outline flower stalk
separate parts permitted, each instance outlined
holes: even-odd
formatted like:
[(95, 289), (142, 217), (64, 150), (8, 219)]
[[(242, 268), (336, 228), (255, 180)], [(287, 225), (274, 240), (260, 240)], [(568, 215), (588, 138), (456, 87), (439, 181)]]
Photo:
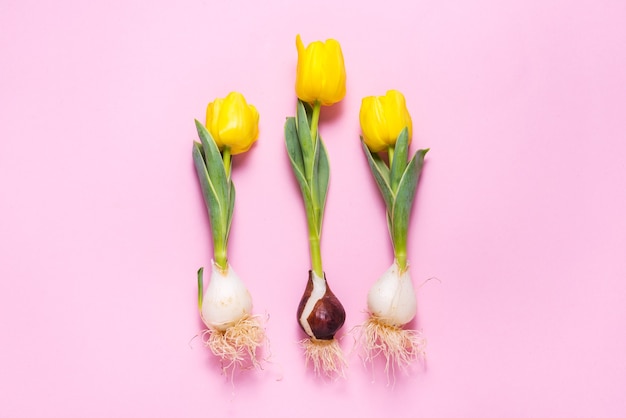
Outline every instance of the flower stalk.
[(404, 128), (401, 132), (395, 145), (388, 149), (390, 168), (378, 153), (373, 153), (363, 141), (363, 147), (370, 169), (386, 204), (388, 227), (393, 246), (394, 256), (397, 261), (401, 271), (406, 269), (408, 265), (407, 256), (407, 240), (410, 216), (417, 186), (424, 162), (424, 158), (429, 149), (418, 150), (411, 159), (407, 161), (408, 147), (408, 129)]
[[(288, 152), (293, 171), (300, 186), (306, 214), (311, 268), (319, 277), (323, 277), (323, 269), (321, 251), (321, 240), (323, 217), (329, 182), (329, 167), (328, 158), (325, 146), (318, 133), (319, 113), (320, 106), (311, 107), (300, 100), (298, 100), (296, 117), (287, 118), (285, 129), (285, 135)], [(317, 121), (314, 116), (317, 107)]]
[(221, 154), (214, 139), (202, 123), (196, 120), (196, 127), (201, 143), (194, 142), (193, 154), (194, 162), (204, 198), (208, 211), (213, 242), (213, 260), (220, 269), (224, 270), (228, 269), (227, 243), (233, 214), (235, 195), (235, 189), (230, 177), (230, 170), (226, 171), (226, 163), (230, 167), (230, 153)]
[(311, 133), (311, 137), (315, 142), (317, 139), (317, 133), (319, 121), (319, 117), (321, 112), (321, 104), (319, 101), (315, 101), (314, 105), (313, 106), (311, 120), (311, 127), (310, 125)]
[[(412, 123), (403, 95), (399, 91), (391, 90), (384, 96), (377, 97), (371, 96), (363, 99), (360, 114), (360, 119), (363, 135), (361, 139), (363, 147), (370, 169), (385, 202), (387, 215), (387, 222), (394, 252), (394, 257), (401, 271), (408, 269), (407, 250), (407, 239), (411, 210), (426, 154), (429, 149), (419, 149), (409, 161), (409, 146), (411, 141)], [(387, 151), (387, 163), (379, 154)]]
[[(420, 332), (401, 328), (414, 319), (417, 309), (415, 291), (410, 277), (407, 253), (407, 242), (410, 216), (427, 149), (419, 149), (409, 160), (409, 145), (411, 141), (412, 122), (405, 103), (404, 97), (399, 91), (390, 90), (385, 96), (364, 98), (360, 112), (360, 121), (363, 134), (361, 138), (363, 148), (371, 172), (380, 191), (386, 206), (386, 217), (394, 254), (394, 260), (391, 266), (374, 284), (368, 294), (368, 308), (370, 316), (362, 327), (362, 342), (366, 352), (365, 358), (371, 360), (381, 353), (387, 359), (386, 370), (389, 371), (389, 366), (404, 366), (422, 353), (425, 342)], [(380, 153), (387, 153), (387, 162), (382, 158)]]
[(256, 140), (258, 135), (258, 113), (254, 107), (248, 104), (240, 93), (232, 92), (225, 98), (216, 100), (207, 106), (206, 126), (196, 120), (195, 122), (200, 142), (194, 142), (193, 151), (193, 159), (204, 199), (208, 212), (213, 243), (213, 255), (211, 278), (205, 291), (203, 279), (204, 268), (198, 269), (198, 305), (201, 318), (208, 328), (203, 334), (203, 341), (211, 351), (229, 366), (249, 362), (254, 366), (259, 366), (256, 353), (264, 338), (264, 331), (256, 317), (251, 315), (252, 305), (252, 298), (243, 282), (235, 273), (229, 262), (227, 250), (235, 200), (235, 188), (231, 178), (232, 156), (247, 151)]
[(299, 35), (295, 38), (298, 56), (296, 76), (296, 94), (298, 98), (295, 117), (288, 117), (285, 124), (285, 138), (287, 151), (295, 178), (299, 184), (306, 214), (310, 261), (311, 267), (306, 287), (297, 310), (297, 318), (300, 326), (309, 338), (303, 342), (307, 362), (312, 361), (315, 372), (327, 374), (341, 373), (345, 361), (340, 348), (334, 337), (345, 322), (345, 310), (328, 286), (322, 263), (321, 244), (322, 226), (329, 183), (330, 168), (326, 148), (319, 134), (319, 123), (321, 108), (339, 102), (345, 95), (345, 84), (346, 76), (341, 49), (337, 41), (331, 39), (324, 42), (316, 41), (305, 47)]

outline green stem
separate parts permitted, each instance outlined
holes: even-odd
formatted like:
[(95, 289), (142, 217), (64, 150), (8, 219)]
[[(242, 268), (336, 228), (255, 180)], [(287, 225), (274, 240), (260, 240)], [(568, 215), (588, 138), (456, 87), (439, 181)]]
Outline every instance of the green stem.
[(394, 256), (400, 269), (400, 271), (404, 271), (406, 268), (408, 263), (407, 256), (407, 235), (406, 231), (397, 231), (395, 235), (393, 231), (395, 231), (394, 225), (391, 225), (390, 232), (392, 236), (392, 240)]
[[(321, 227), (319, 194), (316, 187), (312, 187), (311, 193), (312, 199), (311, 205), (307, 207), (307, 219), (309, 235), (309, 245), (311, 264), (311, 268), (318, 277), (323, 277), (323, 271), (321, 254), (320, 235)], [(315, 149), (315, 144), (317, 140), (319, 120), (321, 109), (321, 103), (317, 100), (313, 105), (310, 129), (311, 139)], [(312, 184), (316, 184), (315, 179)]]
[(231, 161), (232, 159), (230, 147), (226, 146), (225, 146), (222, 151), (222, 157), (225, 169), (226, 175), (226, 176), (229, 180), (230, 177), (231, 165)]
[(317, 136), (318, 127), (319, 119), (321, 108), (321, 103), (318, 101), (316, 101), (313, 106), (313, 108), (311, 124), (310, 128), (311, 138), (314, 144), (316, 142)]
[(323, 278), (323, 271), (321, 253), (320, 238), (314, 230), (316, 228), (309, 226), (309, 244), (311, 263), (311, 268), (317, 276)]
[(311, 269), (315, 272), (318, 277), (323, 277), (323, 271), (321, 255), (321, 212), (319, 208), (319, 195), (313, 186), (311, 193), (312, 198), (310, 202), (305, 204), (305, 209), (306, 213), (309, 239), (309, 248), (311, 265)]
[(407, 257), (406, 248), (400, 249), (402, 250), (395, 249), (395, 258), (401, 272), (405, 271), (407, 267), (408, 263)]
[(222, 270), (226, 271), (228, 267), (227, 253), (226, 244), (221, 242), (214, 242), (214, 261), (217, 266)]
[(391, 169), (392, 165), (394, 156), (395, 147), (396, 146), (392, 145), (388, 147), (388, 160), (389, 166)]

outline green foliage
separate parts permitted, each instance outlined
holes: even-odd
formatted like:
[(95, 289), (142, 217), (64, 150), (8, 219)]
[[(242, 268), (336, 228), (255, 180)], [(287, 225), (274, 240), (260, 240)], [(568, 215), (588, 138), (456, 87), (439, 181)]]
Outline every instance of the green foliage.
[(306, 107), (302, 102), (298, 100), (297, 116), (287, 118), (285, 126), (285, 135), (286, 145), (292, 168), (301, 190), (309, 223), (316, 230), (318, 240), (321, 235), (322, 221), (329, 183), (329, 163), (326, 149), (318, 133), (315, 138), (311, 138), (310, 113), (310, 107)]
[(403, 267), (406, 262), (406, 247), (409, 221), (411, 210), (424, 161), (428, 149), (417, 150), (409, 162), (408, 157), (408, 131), (405, 127), (399, 136), (394, 148), (393, 157), (388, 166), (378, 153), (372, 153), (362, 140), (362, 144), (371, 171), (385, 202), (387, 210), (387, 221), (396, 257)]
[(198, 279), (198, 306), (200, 311), (202, 310), (203, 296), (203, 291), (204, 287), (203, 282), (203, 268), (200, 268), (197, 273)]
[(196, 120), (196, 126), (201, 143), (194, 142), (193, 157), (195, 167), (209, 215), (213, 241), (215, 261), (220, 267), (225, 268), (227, 264), (226, 251), (234, 207), (235, 195), (234, 185), (226, 172), (221, 154), (215, 142), (205, 127)]

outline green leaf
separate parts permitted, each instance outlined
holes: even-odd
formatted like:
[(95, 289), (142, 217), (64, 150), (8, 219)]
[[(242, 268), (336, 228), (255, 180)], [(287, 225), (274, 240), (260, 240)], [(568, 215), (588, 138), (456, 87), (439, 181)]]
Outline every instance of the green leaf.
[(298, 100), (304, 106), (305, 112), (307, 116), (307, 120), (309, 125), (310, 126), (312, 122), (313, 106), (309, 103)]
[(314, 157), (315, 149), (313, 139), (311, 138), (310, 127), (308, 120), (308, 116), (304, 105), (302, 101), (298, 100), (297, 108), (296, 121), (297, 138), (298, 138), (304, 163), (304, 173), (310, 184), (313, 176), (315, 158)]
[(378, 153), (371, 153), (373, 163), (375, 164), (378, 171), (383, 177), (386, 184), (389, 185), (389, 189), (391, 192), (392, 196), (395, 195), (395, 191), (391, 188), (390, 175), (390, 171), (388, 166), (386, 163)]
[(319, 180), (318, 188), (319, 194), (319, 203), (322, 209), (325, 205), (329, 185), (330, 167), (328, 157), (327, 150), (324, 143), (320, 136), (318, 143), (319, 148), (319, 152), (317, 164), (317, 176), (316, 176)]
[(389, 170), (378, 154), (373, 154), (362, 140), (362, 145), (371, 171), (385, 202), (388, 211), (391, 212), (393, 207), (394, 197), (389, 181)]
[(228, 198), (228, 209), (226, 219), (226, 229), (225, 240), (227, 243), (229, 237), (234, 209), (235, 200), (236, 194), (234, 184), (232, 181), (229, 181), (230, 186), (230, 190)]
[(404, 128), (397, 139), (394, 149), (393, 161), (391, 162), (390, 177), (390, 184), (393, 191), (397, 192), (398, 183), (407, 166), (408, 160), (408, 150), (409, 146), (408, 135), (408, 129)]
[(286, 119), (285, 128), (285, 137), (286, 145), (292, 168), (301, 190), (306, 204), (311, 204), (312, 197), (309, 185), (305, 175), (303, 156), (298, 137), (298, 133), (296, 127), (296, 120), (292, 116)]
[(391, 221), (391, 229), (390, 231), (394, 245), (394, 250), (405, 250), (407, 238), (409, 220), (418, 182), (422, 170), (425, 154), (429, 151), (427, 149), (417, 151), (406, 167), (398, 185), (397, 193), (394, 200), (393, 208), (390, 215)]
[(318, 236), (321, 236), (321, 230), (325, 206), (329, 184), (329, 179), (330, 171), (327, 150), (320, 136), (316, 144), (316, 151), (315, 155), (316, 159), (315, 166), (315, 171), (313, 177), (313, 186), (316, 192), (317, 200), (315, 203)]
[(203, 124), (196, 120), (196, 126), (202, 145), (205, 161), (209, 176), (216, 189), (216, 193), (219, 197), (221, 202), (225, 202), (229, 191), (228, 185), (228, 181), (224, 165), (220, 151), (212, 137)]
[(303, 157), (298, 137), (298, 134), (296, 126), (296, 119), (293, 117), (287, 117), (285, 125), (285, 138), (287, 150), (293, 167), (304, 174), (304, 164)]
[(225, 243), (225, 232), (224, 211), (218, 194), (218, 190), (210, 176), (206, 166), (202, 151), (201, 144), (194, 142), (193, 153), (193, 157), (194, 163), (203, 194), (208, 211), (214, 246), (216, 246), (220, 243)]
[(200, 311), (202, 310), (203, 296), (204, 291), (203, 280), (203, 268), (200, 268), (197, 273), (198, 281), (198, 306)]

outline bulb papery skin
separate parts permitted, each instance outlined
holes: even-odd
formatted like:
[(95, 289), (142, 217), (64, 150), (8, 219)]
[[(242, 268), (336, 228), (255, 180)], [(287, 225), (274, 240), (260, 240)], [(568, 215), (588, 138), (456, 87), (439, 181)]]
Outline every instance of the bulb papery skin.
[(247, 288), (229, 263), (226, 270), (221, 270), (213, 261), (211, 277), (203, 296), (201, 312), (203, 321), (209, 328), (220, 331), (224, 331), (235, 324), (244, 317), (250, 314), (252, 310), (252, 298)]
[(417, 304), (415, 290), (410, 276), (408, 267), (401, 272), (399, 267), (395, 261), (390, 268), (376, 281), (369, 291), (367, 300), (369, 312), (383, 322), (395, 326), (401, 326), (409, 322), (415, 317), (417, 310)]
[(345, 310), (339, 300), (330, 289), (325, 278), (320, 277), (312, 271), (309, 271), (309, 277), (306, 288), (297, 310), (297, 318), (300, 325), (304, 332), (310, 337), (321, 340), (331, 340), (345, 322)]

